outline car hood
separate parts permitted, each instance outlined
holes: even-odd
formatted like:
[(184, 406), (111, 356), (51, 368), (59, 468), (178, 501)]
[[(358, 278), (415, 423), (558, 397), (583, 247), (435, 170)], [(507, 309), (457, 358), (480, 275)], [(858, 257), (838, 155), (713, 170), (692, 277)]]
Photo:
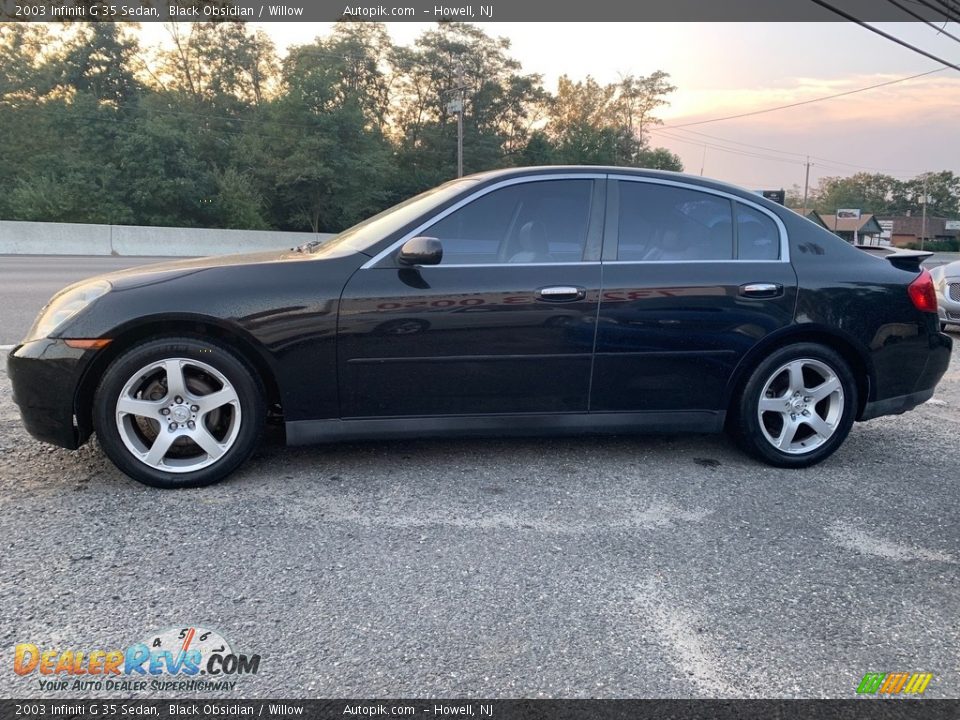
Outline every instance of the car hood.
[(109, 281), (115, 290), (122, 290), (165, 281), (195, 273), (232, 266), (282, 263), (315, 262), (360, 254), (347, 247), (334, 247), (329, 249), (320, 248), (311, 252), (303, 252), (295, 249), (212, 256), (174, 260), (133, 267), (101, 275), (96, 278)]

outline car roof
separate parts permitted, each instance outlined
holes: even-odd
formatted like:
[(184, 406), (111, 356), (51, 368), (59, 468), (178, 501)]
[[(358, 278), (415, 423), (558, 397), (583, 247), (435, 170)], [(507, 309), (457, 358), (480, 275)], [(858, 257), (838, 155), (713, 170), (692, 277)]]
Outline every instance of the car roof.
[(710, 188), (741, 196), (771, 209), (782, 210), (783, 206), (766, 199), (761, 194), (742, 187), (700, 176), (671, 171), (644, 168), (592, 165), (550, 165), (509, 168), (486, 171), (470, 175), (466, 178), (484, 182), (533, 175), (566, 174), (614, 174), (666, 180)]

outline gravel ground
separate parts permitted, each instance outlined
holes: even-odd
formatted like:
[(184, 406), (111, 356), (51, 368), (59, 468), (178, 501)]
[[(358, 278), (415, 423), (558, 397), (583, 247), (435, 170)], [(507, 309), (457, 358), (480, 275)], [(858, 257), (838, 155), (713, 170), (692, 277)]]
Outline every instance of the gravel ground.
[[(14, 645), (26, 642), (59, 649), (122, 649), (167, 627), (215, 628), (239, 651), (262, 656), (259, 674), (236, 676), (236, 690), (204, 696), (287, 697), (850, 697), (865, 672), (922, 671), (935, 673), (927, 697), (960, 697), (960, 523), (960, 445), (960, 361), (956, 357), (934, 400), (910, 414), (856, 425), (844, 448), (817, 468), (792, 472), (765, 467), (745, 458), (722, 436), (434, 441), (285, 449), (276, 433), (267, 438), (253, 459), (222, 486), (169, 493), (141, 487), (114, 470), (93, 442), (75, 453), (40, 445), (22, 431), (5, 374), (0, 377), (0, 697), (80, 697), (85, 693), (41, 691), (36, 674), (20, 678), (11, 671)], [(164, 696), (164, 692), (100, 693), (94, 695)]]

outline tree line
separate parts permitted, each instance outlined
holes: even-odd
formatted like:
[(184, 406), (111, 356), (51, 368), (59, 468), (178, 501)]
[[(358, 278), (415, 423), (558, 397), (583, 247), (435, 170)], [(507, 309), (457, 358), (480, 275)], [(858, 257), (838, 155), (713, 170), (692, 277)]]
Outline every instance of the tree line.
[(338, 231), (406, 197), (455, 177), (457, 129), (451, 101), (464, 94), (465, 173), (501, 167), (550, 164), (608, 164), (683, 170), (679, 158), (665, 149), (650, 147), (648, 130), (674, 89), (666, 72), (625, 76), (610, 84), (561, 77), (555, 93), (546, 90), (539, 74), (526, 73), (510, 52), (510, 43), (468, 23), (441, 23), (421, 35), (411, 46), (394, 45), (382, 23), (342, 22), (312, 43), (291, 47), (282, 59), (267, 34), (238, 23), (200, 23), (167, 26), (169, 43), (145, 47), (132, 27), (109, 23), (75, 24), (53, 31), (43, 24), (0, 25), (0, 124), (8, 140), (0, 164), (0, 215), (3, 219), (171, 226)]
[[(931, 172), (906, 180), (901, 180), (885, 174), (860, 172), (848, 177), (823, 177), (808, 196), (807, 207), (822, 213), (832, 214), (842, 208), (859, 208), (864, 212), (887, 216), (912, 215), (920, 216), (923, 209), (924, 190), (926, 186), (927, 214), (933, 217), (960, 218), (960, 176), (948, 170), (938, 172)], [(800, 187), (795, 185), (787, 191), (786, 204), (791, 207), (801, 208), (804, 202)]]

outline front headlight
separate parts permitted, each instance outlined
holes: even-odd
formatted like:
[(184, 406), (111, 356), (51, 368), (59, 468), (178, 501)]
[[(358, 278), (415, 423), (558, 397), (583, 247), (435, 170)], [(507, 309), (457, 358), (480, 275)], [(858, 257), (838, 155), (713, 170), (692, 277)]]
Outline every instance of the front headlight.
[(39, 315), (24, 342), (49, 337), (61, 326), (95, 300), (110, 291), (111, 287), (110, 283), (104, 280), (95, 280), (68, 287), (54, 296)]

